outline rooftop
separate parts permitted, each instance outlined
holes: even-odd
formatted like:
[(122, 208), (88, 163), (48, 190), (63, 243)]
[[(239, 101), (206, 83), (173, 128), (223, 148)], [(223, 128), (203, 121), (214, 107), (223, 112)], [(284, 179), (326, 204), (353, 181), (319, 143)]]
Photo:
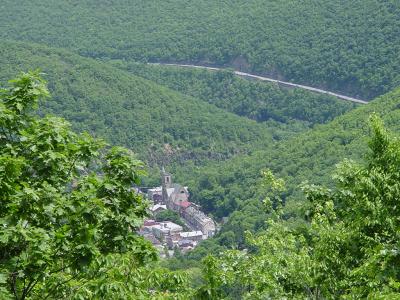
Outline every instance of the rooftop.
[(166, 205), (157, 204), (150, 208), (151, 211), (153, 212), (160, 208), (165, 210), (167, 209)]
[(148, 240), (154, 245), (161, 245), (161, 242), (157, 239), (151, 234), (146, 234), (145, 233), (144, 238)]
[(202, 231), (192, 231), (190, 232), (181, 232), (180, 235), (182, 238), (189, 238), (198, 236), (202, 236), (203, 235)]
[(182, 226), (179, 225), (169, 221), (165, 221), (167, 222), (162, 222), (157, 225), (155, 225), (152, 227), (166, 233), (171, 231), (172, 232), (181, 231), (183, 230)]
[(177, 205), (181, 207), (186, 209), (187, 208), (190, 206), (191, 206), (191, 202), (187, 201), (184, 201), (175, 203)]
[(178, 245), (182, 247), (194, 246), (194, 242), (190, 240), (182, 240), (178, 242)]
[(148, 189), (149, 192), (162, 192), (162, 187), (156, 187), (154, 188)]

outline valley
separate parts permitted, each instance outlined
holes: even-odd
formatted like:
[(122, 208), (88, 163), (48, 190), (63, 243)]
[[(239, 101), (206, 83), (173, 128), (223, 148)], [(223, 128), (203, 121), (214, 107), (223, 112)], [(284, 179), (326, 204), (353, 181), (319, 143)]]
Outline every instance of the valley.
[(10, 300), (63, 299), (200, 299), (397, 299), (400, 294), (399, 234), (400, 164), (400, 2), (372, 0), (231, 0), (223, 1), (201, 0), (82, 0), (78, 1), (24, 0), (2, 0), (0, 6), (0, 228), (0, 299)]

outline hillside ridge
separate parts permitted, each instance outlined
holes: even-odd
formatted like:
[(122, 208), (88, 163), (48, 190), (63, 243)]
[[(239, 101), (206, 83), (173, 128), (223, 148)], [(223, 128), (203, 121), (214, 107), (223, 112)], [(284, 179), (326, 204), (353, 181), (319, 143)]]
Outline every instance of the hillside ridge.
[[(279, 84), (280, 85), (298, 88), (322, 94), (326, 94), (343, 100), (361, 104), (368, 104), (368, 101), (363, 100), (348, 96), (322, 89), (300, 84), (298, 84), (269, 77), (262, 76), (236, 70), (233, 70), (233, 73), (236, 75), (247, 78), (252, 78), (263, 81), (266, 81)], [(151, 65), (167, 66), (171, 66), (187, 68), (204, 69), (212, 71), (220, 71), (225, 70), (225, 68), (217, 67), (213, 67), (202, 65), (189, 64), (167, 63), (147, 63)]]

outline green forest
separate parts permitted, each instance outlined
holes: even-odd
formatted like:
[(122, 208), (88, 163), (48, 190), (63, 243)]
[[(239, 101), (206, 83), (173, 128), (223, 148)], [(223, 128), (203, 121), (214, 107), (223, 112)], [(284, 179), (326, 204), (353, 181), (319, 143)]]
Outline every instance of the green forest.
[[(398, 1), (285, 0), (169, 1), (149, 0), (15, 1), (3, 0), (0, 7), (0, 299), (366, 299), (400, 299), (399, 191), (400, 173), (400, 5)], [(217, 233), (187, 253), (176, 248), (164, 258), (154, 245), (137, 233), (150, 215), (151, 204), (140, 189), (160, 185), (160, 168), (173, 174), (174, 180), (188, 187), (190, 199), (217, 223)], [(357, 104), (328, 95), (237, 76), (234, 69), (323, 89), (366, 100), (369, 104)], [(180, 214), (172, 210), (166, 210), (153, 217), (159, 222), (170, 221), (190, 230)], [(159, 62), (221, 67), (218, 71), (153, 64)]]
[(42, 106), (42, 114), (50, 112), (59, 114), (71, 121), (75, 130), (86, 130), (113, 143), (126, 146), (143, 155), (153, 156), (155, 163), (162, 163), (163, 155), (165, 151), (176, 160), (224, 159), (240, 153), (247, 153), (255, 148), (260, 148), (287, 134), (286, 124), (277, 122), (268, 126), (231, 114), (203, 102), (128, 73), (91, 59), (86, 59), (66, 51), (22, 43), (4, 42), (0, 47), (2, 61), (1, 66), (3, 79), (14, 76), (24, 69), (41, 69), (46, 78), (52, 78), (49, 88), (53, 93), (53, 100)]
[(1, 5), (0, 20), (0, 37), (42, 43), (52, 46), (71, 49), (83, 56), (98, 58), (149, 61), (191, 61), (222, 65), (240, 65), (249, 70), (280, 76), (287, 79), (347, 92), (371, 99), (399, 85), (399, 64), (400, 26), (399, 22), (400, 5), (397, 1), (359, 0), (354, 1), (328, 0), (284, 1), (250, 0), (213, 1), (209, 0), (183, 1), (99, 0), (65, 1), (58, 3), (50, 0), (22, 1), (3, 0)]
[(194, 195), (201, 204), (218, 217), (223, 217), (230, 213), (229, 220), (221, 230), (219, 239), (229, 236), (230, 240), (229, 246), (235, 246), (242, 243), (242, 247), (246, 247), (244, 240), (245, 231), (249, 230), (255, 232), (265, 225), (265, 214), (260, 208), (263, 193), (254, 187), (259, 184), (261, 174), (264, 169), (270, 169), (277, 175), (286, 181), (286, 189), (282, 196), (285, 202), (285, 216), (294, 219), (307, 213), (307, 203), (298, 186), (307, 181), (317, 184), (330, 185), (332, 173), (337, 163), (346, 158), (358, 161), (362, 160), (367, 149), (368, 119), (370, 115), (375, 114), (382, 116), (388, 126), (396, 132), (400, 132), (400, 125), (398, 121), (400, 117), (400, 89), (374, 100), (367, 106), (361, 107), (325, 125), (320, 125), (313, 130), (279, 143), (271, 149), (257, 151), (251, 155), (231, 159), (221, 164), (216, 168), (211, 164), (197, 170), (191, 170), (195, 175), (193, 182)]
[[(1, 261), (0, 294), (4, 299), (36, 299), (40, 298), (101, 299), (113, 298), (124, 299), (150, 298), (155, 299), (211, 299), (313, 298), (362, 298), (367, 297), (389, 299), (398, 295), (398, 242), (399, 218), (397, 208), (400, 163), (399, 140), (384, 128), (382, 120), (373, 113), (370, 118), (370, 136), (364, 162), (345, 160), (338, 164), (333, 177), (334, 183), (328, 186), (303, 183), (301, 188), (308, 202), (305, 220), (288, 218), (284, 205), (285, 181), (277, 177), (268, 169), (263, 170), (259, 187), (263, 197), (259, 207), (264, 211), (266, 228), (260, 229), (256, 235), (246, 231), (245, 239), (249, 249), (224, 250), (217, 255), (204, 257), (201, 276), (193, 267), (186, 272), (164, 269), (157, 261), (157, 256), (151, 246), (131, 230), (137, 227), (146, 215), (147, 201), (130, 187), (140, 183), (144, 165), (129, 150), (119, 147), (110, 147), (104, 142), (85, 133), (78, 135), (70, 131), (70, 124), (64, 120), (53, 116), (39, 117), (33, 111), (41, 99), (50, 96), (45, 83), (38, 73), (22, 73), (10, 83), (10, 87), (1, 91), (1, 116), (0, 189), (2, 196), (0, 220), (2, 225), (0, 236)], [(220, 240), (229, 242), (229, 235), (221, 233)], [(400, 99), (398, 94), (388, 96), (389, 100)]]
[(123, 62), (119, 61), (113, 64), (118, 67), (127, 69), (131, 73), (145, 78), (207, 102), (227, 111), (261, 122), (270, 120), (288, 124), (294, 121), (301, 121), (306, 124), (312, 125), (320, 123), (325, 123), (355, 107), (353, 103), (340, 100), (330, 96), (315, 94), (299, 89), (286, 89), (274, 84), (241, 79), (228, 70), (214, 73), (203, 70), (184, 69), (177, 67), (170, 67)]

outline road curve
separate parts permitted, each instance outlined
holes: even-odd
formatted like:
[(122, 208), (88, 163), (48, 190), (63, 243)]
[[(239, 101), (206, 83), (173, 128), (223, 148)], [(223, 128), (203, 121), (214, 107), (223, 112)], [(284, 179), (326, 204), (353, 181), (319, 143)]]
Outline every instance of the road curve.
[[(272, 78), (265, 77), (243, 72), (239, 71), (234, 71), (234, 75), (235, 74), (242, 77), (253, 78), (258, 80), (271, 82), (286, 86), (294, 87), (299, 88), (313, 92), (330, 95), (338, 98), (343, 100), (350, 101), (355, 103), (364, 104), (369, 103), (366, 101), (347, 96), (332, 92), (304, 85), (297, 84), (274, 79)], [(197, 65), (185, 64), (161, 63), (148, 63), (152, 65), (171, 66), (187, 68), (204, 69), (214, 71), (219, 71), (224, 70), (223, 68), (211, 67)]]

